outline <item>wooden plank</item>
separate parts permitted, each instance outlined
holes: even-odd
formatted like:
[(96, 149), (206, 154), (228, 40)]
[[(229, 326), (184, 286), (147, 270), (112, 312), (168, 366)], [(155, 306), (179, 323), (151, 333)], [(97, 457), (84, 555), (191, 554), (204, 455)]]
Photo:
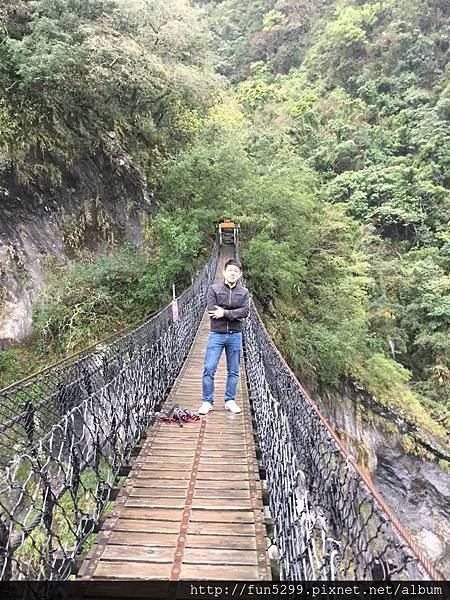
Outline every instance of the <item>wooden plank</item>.
[(206, 431), (209, 433), (213, 431), (222, 432), (222, 435), (233, 433), (234, 434), (245, 430), (245, 425), (243, 413), (240, 413), (236, 415), (231, 414), (227, 409), (221, 412), (214, 409), (204, 418), (207, 420)]
[(243, 452), (245, 453), (249, 451), (248, 445), (245, 439), (244, 435), (239, 434), (239, 436), (236, 436), (235, 440), (226, 441), (218, 440), (216, 434), (209, 436), (205, 435), (204, 442), (202, 447), (205, 451), (230, 452), (228, 451), (237, 452)]
[(145, 497), (162, 498), (170, 498), (174, 499), (179, 498), (186, 498), (186, 486), (182, 487), (173, 488), (165, 487), (162, 488), (158, 487), (158, 488), (151, 486), (133, 485), (131, 490), (130, 495)]
[(178, 423), (161, 423), (159, 433), (160, 437), (163, 437), (171, 435), (176, 435), (186, 437), (196, 434), (200, 428), (201, 420), (183, 424), (183, 427), (179, 427)]
[(254, 523), (254, 511), (236, 511), (220, 510), (198, 509), (194, 507), (191, 512), (190, 520), (193, 522), (198, 521), (209, 523), (232, 523), (236, 524), (245, 523)]
[(247, 536), (255, 536), (255, 529), (254, 524), (248, 523), (240, 523), (206, 522), (198, 521), (189, 523), (189, 534), (217, 535), (230, 536), (238, 535)]
[(210, 565), (215, 564), (226, 565), (230, 564), (237, 565), (257, 565), (257, 550), (219, 549), (215, 548), (203, 549), (205, 548), (186, 548), (184, 554), (183, 561), (185, 564), (194, 563), (199, 565), (204, 564)]
[(187, 437), (187, 436), (196, 434), (199, 431), (201, 420), (185, 424), (182, 428), (177, 425), (179, 424), (171, 423), (169, 424), (165, 423), (161, 423), (160, 428), (159, 434), (160, 438), (170, 435), (178, 435)]
[(184, 457), (186, 454), (185, 450), (180, 449), (168, 447), (167, 448), (163, 448), (151, 451), (151, 457), (158, 456), (165, 457), (168, 461), (172, 456), (174, 459), (178, 459), (178, 457)]
[(136, 562), (100, 561), (92, 579), (109, 579), (116, 580), (121, 579), (128, 580), (132, 579), (145, 580), (165, 580), (169, 579), (172, 567), (172, 563), (142, 563)]
[(245, 430), (245, 424), (243, 416), (233, 415), (228, 411), (224, 411), (221, 413), (212, 410), (206, 418), (207, 422), (206, 428), (209, 433), (217, 431), (218, 435), (237, 434), (237, 433)]
[(174, 533), (179, 534), (180, 526), (178, 522), (172, 521), (149, 519), (125, 518), (125, 517), (118, 520), (114, 528), (115, 531), (121, 531), (126, 532), (131, 531), (153, 533)]
[(162, 477), (167, 474), (171, 476), (167, 478), (178, 478), (178, 474), (183, 476), (187, 474), (190, 476), (192, 470), (193, 462), (191, 457), (185, 461), (184, 459), (175, 463), (167, 463), (166, 465), (162, 464), (162, 466), (157, 465), (152, 467), (154, 461), (145, 461), (140, 468), (140, 472), (145, 472), (147, 477), (149, 472), (153, 472), (152, 476), (156, 473)]
[[(223, 431), (218, 429), (208, 430), (205, 434), (205, 440), (207, 446), (209, 442), (219, 442), (220, 435), (220, 431)], [(236, 431), (235, 440), (237, 442), (241, 442), (245, 440), (245, 429), (241, 429), (243, 430)]]
[[(216, 432), (206, 432), (204, 439), (203, 447), (209, 450), (210, 449), (214, 450), (217, 446), (217, 444), (226, 445), (225, 451), (239, 451), (243, 450), (243, 443), (245, 440), (245, 436), (244, 432), (238, 434), (235, 438), (235, 443), (233, 444), (226, 441), (218, 441), (219, 434)], [(217, 450), (224, 450), (220, 446)]]
[(242, 444), (245, 440), (242, 433), (242, 428), (237, 431), (232, 430), (228, 425), (222, 427), (216, 432), (211, 429), (213, 428), (206, 428), (205, 435), (205, 442), (215, 442), (224, 444), (227, 443), (240, 443)]
[[(207, 415), (208, 420), (208, 424), (226, 423), (235, 426), (237, 425), (242, 426), (244, 422), (245, 418), (244, 412), (239, 413), (235, 414), (225, 409), (224, 405), (218, 406), (214, 405), (214, 409)], [(242, 397), (237, 401), (242, 403)]]
[(214, 510), (218, 509), (237, 510), (252, 510), (252, 502), (250, 498), (244, 499), (220, 498), (207, 498), (203, 499), (196, 497), (194, 497), (193, 507), (197, 509), (205, 509)]
[[(215, 432), (208, 432), (205, 434), (203, 448), (208, 450), (229, 451), (240, 451), (244, 450), (243, 443), (245, 440), (245, 436), (244, 432), (240, 433), (235, 438), (236, 443), (232, 444), (230, 439), (230, 443), (222, 441), (219, 442), (217, 438), (218, 434)], [(219, 447), (216, 446), (220, 443)]]
[(239, 446), (245, 444), (245, 440), (242, 435), (241, 431), (234, 433), (229, 431), (216, 434), (213, 436), (211, 432), (208, 429), (205, 434), (204, 444), (208, 445), (208, 444), (234, 446)]
[(234, 457), (240, 458), (243, 454), (242, 451), (238, 450), (228, 450), (230, 451), (222, 450), (217, 450), (209, 449), (207, 452), (205, 449), (205, 455), (210, 457), (211, 458), (224, 458), (229, 459), (230, 462)]
[(145, 496), (143, 497), (135, 494), (131, 494), (127, 502), (126, 506), (132, 508), (139, 507), (156, 508), (173, 508), (184, 509), (185, 503), (185, 498), (157, 498)]
[(193, 456), (187, 461), (183, 461), (183, 464), (168, 463), (164, 461), (152, 459), (147, 459), (143, 465), (142, 470), (149, 470), (164, 471), (169, 472), (174, 471), (185, 470), (182, 468), (184, 465), (186, 471), (190, 473), (193, 465)]
[[(166, 546), (175, 547), (178, 537), (178, 533), (169, 533), (141, 531), (121, 531), (113, 530), (108, 541), (109, 544), (125, 544), (129, 546), (140, 546), (144, 545), (159, 546)], [(128, 552), (132, 553), (133, 549)], [(195, 543), (192, 544), (194, 547)]]
[(250, 498), (250, 489), (214, 489), (200, 488), (197, 486), (194, 492), (194, 499), (228, 499), (230, 500)]
[(244, 438), (246, 431), (244, 423), (240, 424), (233, 424), (225, 421), (221, 422), (217, 422), (209, 425), (206, 430), (206, 435), (214, 435), (220, 437), (224, 435), (230, 435), (236, 437), (238, 440), (240, 435)]
[(135, 475), (139, 479), (145, 479), (161, 481), (162, 480), (167, 480), (167, 479), (176, 481), (183, 480), (190, 480), (190, 471), (171, 471), (167, 472), (155, 470), (147, 470), (143, 468)]
[(229, 438), (233, 440), (239, 439), (240, 433), (245, 427), (245, 422), (236, 422), (231, 418), (229, 411), (226, 415), (224, 410), (224, 418), (220, 423), (219, 421), (213, 422), (211, 416), (214, 411), (209, 414), (205, 427), (205, 433), (211, 432), (215, 429), (219, 430), (217, 434), (218, 439), (225, 441)]
[(215, 481), (219, 480), (223, 482), (228, 481), (240, 481), (246, 479), (242, 472), (235, 473), (231, 472), (231, 473), (227, 472), (215, 471), (199, 471), (197, 477), (197, 481), (208, 480), (214, 479)]
[(248, 464), (236, 464), (234, 460), (232, 464), (219, 464), (212, 462), (206, 464), (203, 464), (201, 460), (199, 463), (198, 472), (201, 473), (208, 473), (212, 472), (218, 474), (218, 476), (223, 473), (233, 473), (248, 474)]
[(229, 441), (218, 441), (215, 436), (211, 435), (209, 438), (206, 434), (202, 445), (202, 449), (207, 452), (211, 451), (224, 452), (234, 452), (232, 453), (242, 452), (246, 450), (245, 444), (240, 435), (235, 442)]
[[(243, 426), (244, 421), (245, 417), (243, 412), (236, 414), (234, 414), (224, 408), (224, 405), (217, 408), (215, 404), (213, 410), (207, 415), (208, 423), (208, 427), (212, 425), (221, 424), (228, 424), (234, 426)], [(243, 403), (241, 398), (237, 401)]]
[[(165, 440), (156, 444), (152, 445), (149, 456), (152, 456), (153, 452), (169, 449), (173, 446), (174, 442), (172, 441), (167, 441)], [(181, 449), (188, 451), (195, 451), (197, 444), (197, 440), (191, 443), (185, 442), (175, 442), (177, 451)]]
[(185, 439), (170, 436), (158, 437), (152, 445), (151, 452), (154, 450), (158, 450), (168, 448), (179, 449), (183, 449), (185, 448), (190, 449), (194, 448), (197, 444), (198, 440), (198, 434), (196, 434), (195, 437), (190, 438), (185, 440)]
[(155, 508), (155, 509), (143, 507), (141, 508), (128, 508), (126, 504), (120, 515), (125, 519), (146, 519), (158, 521), (181, 521), (182, 514), (183, 510), (173, 509)]
[(138, 478), (134, 479), (133, 484), (133, 488), (138, 487), (143, 487), (159, 489), (163, 488), (168, 490), (173, 489), (178, 491), (187, 489), (189, 482), (188, 480), (177, 480), (149, 478), (143, 476)]
[(152, 447), (156, 447), (161, 446), (164, 444), (176, 443), (182, 445), (190, 446), (195, 444), (198, 440), (198, 431), (188, 435), (181, 433), (183, 430), (181, 432), (176, 434), (163, 434), (159, 435), (152, 445)]
[(204, 456), (200, 457), (199, 464), (200, 467), (210, 467), (211, 470), (217, 468), (219, 469), (223, 466), (231, 466), (229, 465), (238, 466), (243, 466), (247, 467), (247, 461), (243, 452), (242, 457), (234, 457), (232, 461), (221, 458), (216, 459)]
[(173, 562), (176, 545), (171, 547), (165, 546), (133, 546), (131, 551), (129, 545), (108, 544), (103, 551), (102, 560), (126, 562), (132, 560), (133, 562), (160, 563), (171, 563)]
[(232, 549), (251, 550), (256, 550), (256, 541), (254, 536), (220, 535), (205, 535), (188, 533), (186, 541), (186, 548), (203, 548), (207, 549), (212, 548)]
[(205, 479), (201, 480), (197, 480), (196, 485), (196, 490), (207, 489), (214, 489), (225, 490), (232, 489), (249, 490), (249, 483), (247, 480), (235, 481), (226, 481), (214, 479)]
[(178, 424), (171, 424), (170, 429), (163, 429), (158, 432), (157, 438), (154, 439), (154, 443), (160, 443), (165, 440), (178, 440), (183, 443), (192, 443), (198, 439), (201, 423), (201, 419), (195, 423), (184, 424), (183, 427), (179, 427)]
[(259, 579), (258, 567), (255, 565), (229, 565), (187, 564), (183, 564), (181, 570), (180, 579), (203, 580), (236, 580), (253, 581)]
[(215, 460), (220, 461), (226, 463), (230, 462), (229, 456), (219, 457), (214, 457), (210, 455), (210, 452), (222, 453), (222, 454), (226, 453), (232, 448), (233, 454), (233, 458), (236, 458), (238, 460), (245, 460), (248, 451), (245, 445), (240, 446), (227, 444), (221, 444), (207, 445), (203, 444), (202, 447), (201, 460)]

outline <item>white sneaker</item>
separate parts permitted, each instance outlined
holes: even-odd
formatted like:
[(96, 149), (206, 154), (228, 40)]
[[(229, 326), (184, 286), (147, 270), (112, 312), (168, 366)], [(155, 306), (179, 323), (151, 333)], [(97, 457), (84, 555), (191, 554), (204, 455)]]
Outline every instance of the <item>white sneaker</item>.
[(204, 415), (211, 411), (213, 409), (213, 405), (209, 402), (204, 401), (200, 407), (198, 411), (198, 413)]
[(239, 413), (241, 412), (241, 408), (238, 406), (234, 400), (230, 400), (226, 402), (225, 403), (225, 408), (233, 413)]

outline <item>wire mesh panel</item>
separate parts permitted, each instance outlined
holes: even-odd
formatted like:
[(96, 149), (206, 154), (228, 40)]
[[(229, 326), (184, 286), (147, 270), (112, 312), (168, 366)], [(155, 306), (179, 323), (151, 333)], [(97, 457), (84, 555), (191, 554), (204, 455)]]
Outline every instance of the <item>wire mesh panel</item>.
[(68, 578), (75, 560), (87, 539), (94, 530), (117, 482), (121, 466), (129, 459), (132, 450), (151, 421), (156, 405), (163, 400), (174, 381), (188, 353), (205, 308), (207, 289), (215, 277), (220, 249), (216, 243), (211, 259), (191, 286), (178, 298), (179, 320), (173, 321), (171, 304), (130, 333), (107, 345), (97, 346), (95, 351), (52, 369), (19, 385), (8, 388), (0, 397), (0, 579), (50, 580)]
[(246, 352), (246, 366), (252, 401), (270, 494), (270, 509), (275, 523), (277, 544), (280, 554), (281, 578), (285, 580), (326, 580), (347, 579), (358, 580), (391, 579), (419, 580), (439, 577), (395, 519), (388, 513), (383, 501), (349, 457), (314, 404), (310, 401), (269, 337), (253, 303), (249, 317), (244, 323), (244, 336)]

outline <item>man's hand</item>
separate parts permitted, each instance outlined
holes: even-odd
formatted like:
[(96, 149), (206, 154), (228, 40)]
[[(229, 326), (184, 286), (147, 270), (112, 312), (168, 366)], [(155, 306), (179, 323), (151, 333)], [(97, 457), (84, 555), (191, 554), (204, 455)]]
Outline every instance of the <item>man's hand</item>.
[(215, 306), (215, 310), (213, 311), (208, 311), (209, 316), (213, 318), (222, 318), (224, 315), (224, 309), (216, 305)]

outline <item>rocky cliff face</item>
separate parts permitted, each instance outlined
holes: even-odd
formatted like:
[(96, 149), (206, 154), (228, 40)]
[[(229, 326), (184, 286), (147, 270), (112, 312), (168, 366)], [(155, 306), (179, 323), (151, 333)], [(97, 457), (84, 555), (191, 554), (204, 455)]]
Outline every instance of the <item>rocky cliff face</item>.
[(111, 244), (128, 242), (137, 245), (141, 242), (143, 220), (153, 207), (142, 180), (126, 159), (114, 163), (101, 152), (91, 158), (81, 161), (69, 168), (60, 168), (62, 176), (59, 185), (24, 185), (19, 183), (11, 171), (0, 171), (0, 349), (13, 345), (31, 333), (32, 302), (45, 280), (47, 269), (53, 259), (69, 264), (82, 247), (101, 254)]
[[(403, 419), (384, 407), (380, 407), (374, 398), (362, 389), (344, 380), (338, 389), (324, 388), (313, 397), (360, 465), (364, 467), (403, 525), (411, 532), (417, 543), (445, 577), (450, 577), (450, 478), (448, 470), (439, 466), (439, 460), (449, 459), (444, 450), (415, 437), (415, 433)], [(414, 443), (415, 450), (419, 449), (419, 455), (405, 452), (405, 436)], [(428, 456), (420, 456), (421, 448)]]

